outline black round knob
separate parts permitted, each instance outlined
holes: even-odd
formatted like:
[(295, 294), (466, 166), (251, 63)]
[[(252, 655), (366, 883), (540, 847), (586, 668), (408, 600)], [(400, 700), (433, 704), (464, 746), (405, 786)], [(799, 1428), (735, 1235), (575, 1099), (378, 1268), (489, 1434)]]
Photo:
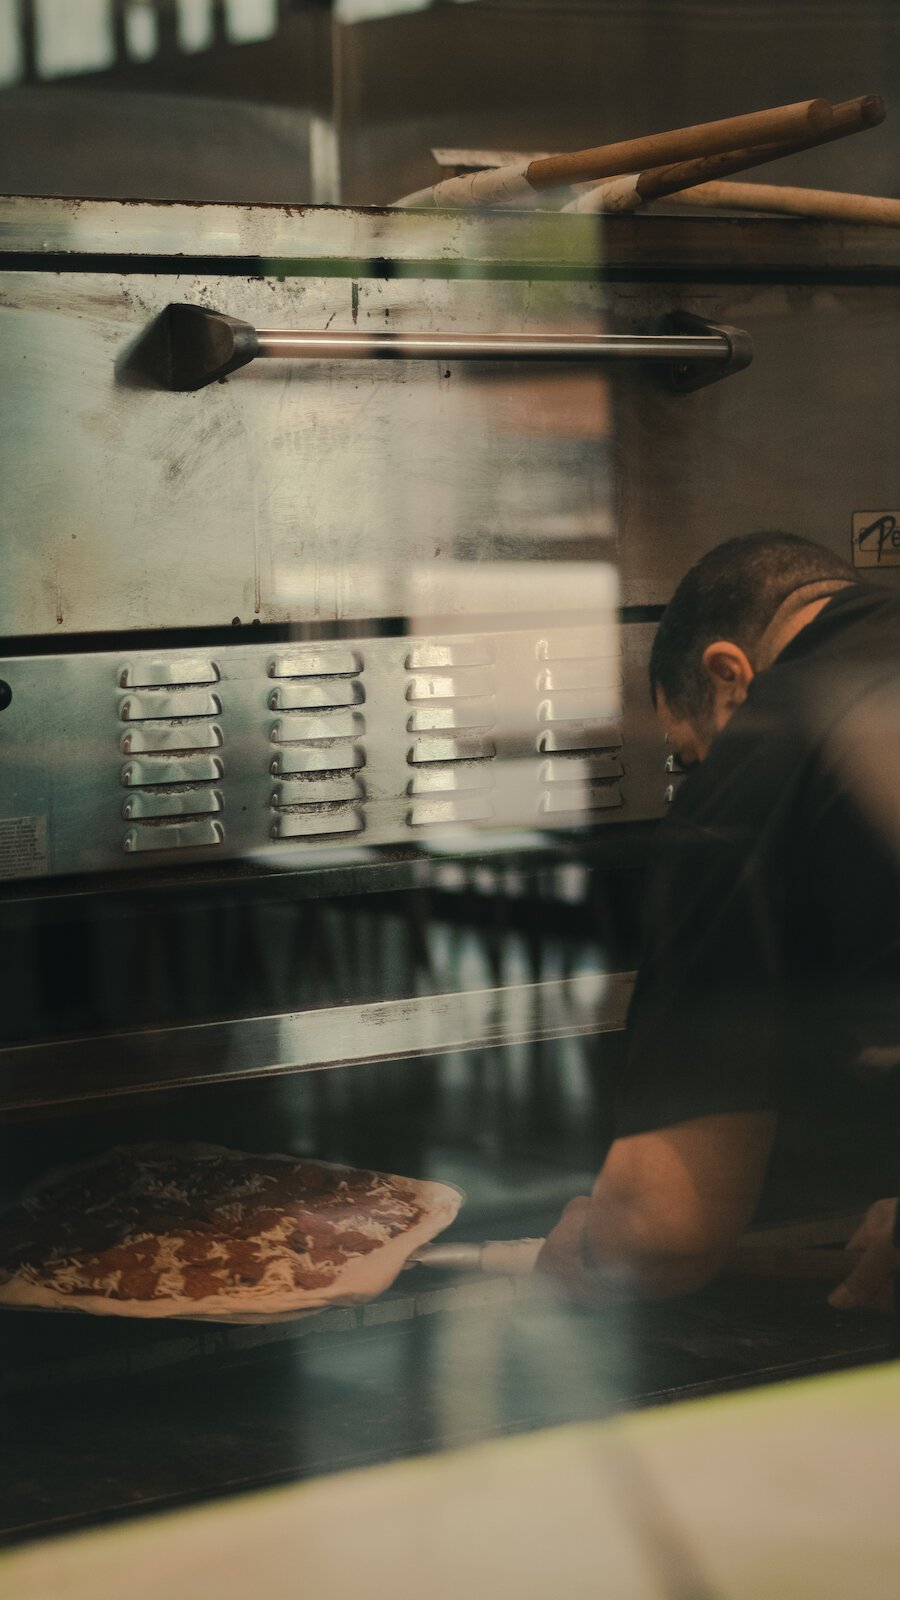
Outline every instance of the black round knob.
[(9, 683), (4, 680), (0, 679), (0, 712), (4, 711), (9, 705), (12, 699), (12, 689)]

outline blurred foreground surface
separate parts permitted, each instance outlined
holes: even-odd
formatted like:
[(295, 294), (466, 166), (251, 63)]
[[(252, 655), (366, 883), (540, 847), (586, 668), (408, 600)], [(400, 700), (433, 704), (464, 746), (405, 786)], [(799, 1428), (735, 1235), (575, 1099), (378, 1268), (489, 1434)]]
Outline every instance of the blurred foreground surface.
[(271, 1600), (296, 1595), (299, 1582), (316, 1593), (386, 1597), (515, 1594), (522, 1600), (611, 1594), (622, 1600), (757, 1600), (762, 1594), (814, 1600), (895, 1600), (897, 1563), (896, 1485), (900, 1471), (900, 1368), (890, 1366), (538, 1435), (243, 1498), (229, 1503), (27, 1548), (0, 1558), (0, 1590), (21, 1600), (117, 1600), (125, 1581), (132, 1600), (243, 1596), (260, 1583)]

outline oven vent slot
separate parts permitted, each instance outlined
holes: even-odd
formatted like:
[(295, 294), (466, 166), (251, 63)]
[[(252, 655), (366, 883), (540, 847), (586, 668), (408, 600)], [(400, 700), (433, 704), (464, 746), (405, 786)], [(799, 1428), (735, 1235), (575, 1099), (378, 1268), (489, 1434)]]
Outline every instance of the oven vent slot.
[(222, 699), (208, 686), (221, 680), (217, 664), (204, 658), (176, 657), (157, 660), (143, 659), (123, 664), (116, 675), (119, 687), (130, 691), (119, 699), (118, 719), (128, 725), (120, 740), (121, 753), (130, 758), (119, 775), (128, 794), (121, 807), (123, 819), (131, 824), (121, 842), (126, 854), (215, 847), (224, 843), (225, 831), (218, 817), (224, 809), (223, 791), (215, 786), (224, 778), (224, 762), (218, 752), (224, 743), (221, 725), (211, 719), (222, 714)]
[(319, 838), (330, 835), (362, 832), (364, 828), (364, 817), (360, 808), (332, 807), (326, 807), (300, 808), (294, 811), (279, 814), (272, 825), (271, 836), (273, 840), (293, 840), (312, 837)]
[(562, 692), (540, 702), (538, 706), (538, 721), (549, 723), (611, 722), (616, 717), (619, 707), (616, 689), (601, 687), (575, 692)]
[(408, 815), (409, 825), (413, 827), (466, 823), (490, 820), (494, 814), (493, 798), (490, 794), (480, 793), (448, 798), (433, 797), (413, 800)]
[(271, 803), (274, 809), (280, 811), (290, 811), (304, 805), (311, 806), (327, 803), (354, 801), (365, 799), (365, 784), (354, 772), (337, 771), (326, 774), (291, 773), (283, 775), (284, 780), (273, 789)]
[(407, 731), (411, 733), (434, 732), (449, 730), (477, 730), (493, 728), (495, 721), (495, 709), (494, 698), (471, 699), (459, 705), (427, 705), (417, 706), (411, 711), (407, 721)]
[(409, 753), (409, 762), (419, 767), (408, 781), (407, 792), (411, 799), (406, 821), (410, 827), (457, 825), (491, 820), (495, 814), (494, 799), (495, 773), (491, 764), (496, 756), (496, 746), (492, 740), (425, 738), (416, 741)]
[(366, 759), (364, 750), (360, 746), (347, 744), (320, 746), (291, 746), (278, 751), (271, 759), (269, 771), (274, 776), (289, 776), (315, 773), (321, 776), (333, 773), (355, 772), (365, 766)]
[(269, 677), (275, 679), (287, 679), (325, 678), (358, 675), (363, 669), (362, 657), (353, 649), (340, 646), (328, 646), (312, 650), (304, 650), (279, 655), (269, 661), (267, 671)]
[(591, 725), (552, 728), (540, 732), (537, 739), (537, 751), (543, 754), (578, 752), (604, 753), (621, 748), (623, 740), (620, 730), (615, 727)]
[(412, 795), (463, 792), (488, 789), (494, 787), (494, 770), (488, 762), (477, 762), (470, 764), (462, 764), (423, 766), (412, 775), (407, 786), (407, 794)]
[(476, 698), (492, 697), (494, 689), (494, 675), (492, 669), (481, 669), (467, 668), (451, 674), (424, 673), (417, 676), (407, 685), (406, 698), (410, 702), (452, 701)]
[(597, 694), (620, 690), (622, 681), (620, 660), (618, 656), (599, 658), (562, 661), (543, 668), (538, 675), (537, 684), (538, 691), (543, 693), (570, 694), (580, 692)]
[[(270, 828), (271, 840), (294, 840), (362, 832), (365, 826), (364, 808), (360, 804), (366, 797), (365, 783), (358, 773), (364, 763), (364, 754), (357, 746), (331, 746), (324, 751), (289, 748), (279, 752), (272, 762), (272, 771), (282, 779), (272, 791), (270, 804), (276, 814)], [(310, 756), (317, 757), (324, 754), (332, 758), (330, 769), (319, 771), (308, 766)], [(352, 760), (358, 766), (343, 768), (338, 764), (343, 760)]]
[(625, 773), (619, 757), (610, 753), (600, 753), (582, 757), (565, 755), (549, 759), (542, 764), (539, 776), (542, 783), (550, 785), (598, 782), (621, 778)]
[(269, 774), (280, 780), (270, 794), (270, 808), (275, 814), (268, 831), (272, 841), (314, 839), (365, 831), (366, 784), (360, 774), (367, 761), (362, 740), (366, 732), (366, 716), (360, 709), (367, 697), (362, 681), (363, 659), (358, 650), (337, 643), (282, 653), (268, 661), (268, 678), (278, 680), (266, 699), (270, 711), (283, 712), (269, 727), (269, 741), (278, 747), (269, 760)]
[(613, 783), (601, 784), (584, 784), (558, 785), (545, 790), (540, 797), (539, 809), (542, 814), (580, 813), (617, 808), (624, 804), (620, 785)]
[(416, 736), (406, 755), (409, 765), (422, 768), (406, 783), (411, 802), (406, 819), (410, 828), (456, 825), (492, 820), (494, 813), (494, 772), (489, 765), (497, 755), (496, 741), (484, 734), (497, 726), (494, 651), (488, 641), (475, 640), (424, 642), (410, 647), (404, 665), (413, 675), (406, 687), (406, 700), (410, 708), (405, 729)]
[(418, 739), (409, 754), (409, 762), (420, 766), (407, 783), (407, 791), (412, 800), (407, 815), (407, 824), (412, 827), (467, 823), (490, 820), (495, 815), (493, 792), (496, 777), (490, 764), (497, 754), (493, 741), (435, 739)]
[(124, 755), (138, 755), (146, 753), (170, 753), (174, 756), (199, 751), (220, 748), (223, 742), (222, 730), (216, 723), (199, 720), (192, 720), (184, 723), (172, 722), (158, 726), (148, 723), (136, 724), (122, 735), (120, 747)]
[(140, 721), (163, 721), (220, 715), (223, 708), (219, 696), (205, 689), (175, 688), (169, 690), (154, 688), (134, 693), (121, 699), (119, 710), (120, 720), (125, 722)]
[(458, 780), (452, 775), (457, 762), (491, 762), (498, 754), (495, 740), (484, 735), (496, 725), (495, 648), (489, 640), (469, 639), (454, 641), (421, 641), (410, 646), (405, 659), (406, 670), (412, 674), (406, 686), (406, 700), (410, 708), (406, 724), (408, 734), (417, 735), (408, 749), (407, 760), (413, 766), (428, 765), (429, 777), (420, 782), (414, 778), (407, 787), (410, 793), (457, 791), (457, 797), (435, 803), (415, 803), (407, 816), (411, 826), (427, 821), (464, 821), (492, 814), (489, 802), (458, 798), (458, 791), (477, 786), (472, 776)]
[(123, 803), (122, 814), (125, 819), (137, 821), (167, 817), (183, 818), (217, 814), (224, 808), (220, 791), (204, 786), (185, 784), (158, 790), (143, 790), (130, 795)]
[(440, 737), (424, 737), (416, 740), (409, 752), (408, 760), (412, 764), (435, 763), (480, 760), (487, 761), (497, 757), (495, 741), (488, 739)]
[(430, 672), (441, 669), (492, 666), (496, 658), (495, 650), (489, 640), (467, 639), (463, 640), (438, 642), (428, 641), (417, 643), (411, 646), (405, 658), (405, 667), (408, 672)]
[(159, 660), (141, 660), (123, 663), (118, 672), (118, 684), (121, 689), (132, 689), (206, 686), (217, 683), (220, 676), (218, 668), (213, 661), (202, 658), (191, 657)]
[(564, 631), (560, 631), (540, 637), (537, 641), (535, 654), (539, 662), (573, 662), (619, 661), (619, 652), (600, 652), (585, 650), (583, 638)]
[(332, 712), (323, 711), (288, 715), (274, 723), (270, 730), (270, 740), (278, 745), (310, 742), (317, 745), (325, 741), (359, 738), (365, 731), (365, 718), (360, 712), (340, 710)]
[(332, 710), (362, 703), (365, 697), (362, 684), (352, 678), (336, 678), (331, 680), (313, 679), (283, 683), (272, 689), (268, 699), (269, 709), (273, 711), (309, 711)]
[(543, 814), (560, 814), (615, 809), (624, 804), (620, 781), (625, 771), (618, 755), (607, 753), (590, 753), (583, 757), (569, 754), (557, 755), (545, 761), (540, 767), (539, 780), (543, 787), (539, 801), (539, 811)]
[(186, 752), (175, 755), (152, 755), (132, 760), (122, 769), (121, 778), (123, 786), (131, 790), (153, 787), (205, 783), (221, 780), (224, 774), (223, 762), (219, 757), (203, 753)]
[(124, 850), (129, 853), (202, 848), (221, 845), (224, 840), (224, 829), (221, 822), (205, 819), (177, 823), (163, 822), (149, 823), (140, 828), (133, 828), (126, 833), (124, 841)]
[(538, 692), (537, 721), (551, 725), (540, 729), (535, 742), (538, 753), (550, 757), (539, 766), (539, 814), (590, 818), (592, 813), (620, 808), (624, 803), (621, 784), (625, 772), (621, 758), (622, 735), (618, 720), (621, 714), (622, 672), (620, 653), (584, 654), (584, 640), (561, 634), (540, 638), (536, 651), (539, 668), (535, 684)]

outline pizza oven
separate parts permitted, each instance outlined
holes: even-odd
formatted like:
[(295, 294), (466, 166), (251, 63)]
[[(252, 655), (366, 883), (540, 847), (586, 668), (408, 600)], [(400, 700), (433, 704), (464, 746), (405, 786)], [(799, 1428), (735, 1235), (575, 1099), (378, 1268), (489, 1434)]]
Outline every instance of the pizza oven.
[[(1, 203), (4, 582), (0, 599), (0, 889), (7, 926), (0, 1102), (9, 1108), (97, 1091), (91, 1065), (70, 1073), (61, 1042), (123, 1034), (110, 1091), (124, 1086), (136, 1054), (149, 1064), (155, 1028), (235, 1021), (228, 1073), (317, 1064), (317, 1045), (248, 1048), (246, 1017), (298, 1015), (309, 1005), (305, 934), (285, 933), (286, 907), (305, 905), (321, 918), (379, 885), (414, 895), (508, 862), (557, 866), (590, 874), (640, 867), (643, 844), (678, 779), (660, 746), (645, 692), (647, 654), (661, 606), (690, 559), (723, 535), (781, 525), (823, 539), (891, 582), (900, 559), (888, 531), (896, 520), (896, 247), (891, 230), (789, 220), (576, 217), (9, 199)], [(342, 976), (324, 1006), (409, 1000), (375, 978), (364, 985)], [(233, 915), (240, 951), (252, 925), (253, 961), (221, 948)], [(611, 931), (599, 969), (619, 971), (618, 937)], [(201, 920), (182, 949), (191, 897)], [(173, 1075), (141, 1066), (137, 1083)]]
[[(677, 577), (702, 550), (733, 533), (780, 526), (818, 538), (892, 583), (899, 567), (897, 235), (793, 220), (441, 213), (0, 199), (0, 539), (0, 1104), (7, 1190), (53, 1161), (138, 1137), (179, 1135), (443, 1176), (470, 1192), (458, 1238), (541, 1233), (594, 1169), (608, 1132), (609, 1088), (638, 953), (642, 877), (654, 828), (680, 779), (655, 730), (645, 679), (654, 628)], [(4, 1324), (6, 1387), (22, 1395), (104, 1379), (140, 1386), (160, 1367), (237, 1366), (253, 1351), (301, 1361), (285, 1327), (190, 1335), (11, 1318)], [(494, 1315), (499, 1291), (412, 1277), (379, 1307), (330, 1314), (302, 1346), (324, 1389), (375, 1362), (440, 1440), (458, 1426), (424, 1399), (444, 1313)], [(332, 1413), (317, 1444), (246, 1447), (231, 1481), (257, 1481), (336, 1464)], [(521, 1374), (497, 1429), (525, 1425), (527, 1384)], [(416, 1447), (395, 1418), (381, 1454)], [(253, 1401), (278, 1437), (272, 1386)], [(106, 1513), (88, 1494), (70, 1521)], [(650, 1360), (637, 1389), (652, 1393), (660, 1371)]]
[[(6, 915), (27, 924), (7, 966), (4, 1101), (11, 1107), (96, 1092), (96, 1055), (72, 1076), (62, 1058), (85, 1034), (126, 1036), (108, 1089), (125, 1088), (136, 1052), (145, 1063), (134, 1082), (181, 1081), (172, 1037), (151, 1070), (155, 1031), (261, 1005), (218, 952), (222, 917), (253, 901), (258, 957), (279, 1015), (305, 1011), (303, 941), (291, 969), (275, 907), (314, 901), (318, 916), (384, 881), (422, 893), (482, 859), (556, 862), (644, 828), (663, 812), (670, 781), (642, 685), (661, 588), (620, 570), (616, 383), (673, 417), (696, 409), (706, 388), (737, 387), (753, 352), (748, 334), (676, 304), (613, 305), (594, 222), (429, 218), (405, 213), (7, 200), (3, 212), (6, 582), (2, 594), (0, 864)], [(193, 953), (188, 1009), (164, 972), (181, 964), (185, 905), (197, 894), (212, 921)], [(228, 1047), (228, 1073), (302, 1065), (297, 1046)], [(328, 997), (336, 1005), (409, 999), (349, 977)], [(50, 940), (52, 976), (34, 987), (31, 938)], [(304, 1021), (303, 1065), (347, 1053), (343, 1042), (310, 1046)], [(416, 1053), (418, 1023), (390, 1051)], [(74, 998), (66, 980), (89, 944)]]

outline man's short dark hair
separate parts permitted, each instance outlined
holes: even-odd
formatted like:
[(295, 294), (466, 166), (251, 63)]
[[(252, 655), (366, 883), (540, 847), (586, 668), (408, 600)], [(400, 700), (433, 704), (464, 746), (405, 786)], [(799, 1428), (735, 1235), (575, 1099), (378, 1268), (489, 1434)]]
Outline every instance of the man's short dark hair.
[(852, 568), (832, 551), (795, 534), (764, 531), (733, 538), (708, 551), (685, 575), (665, 610), (654, 641), (650, 661), (650, 684), (654, 705), (661, 689), (669, 706), (678, 714), (693, 719), (701, 717), (711, 704), (712, 690), (701, 661), (707, 645), (723, 639), (741, 646), (754, 666), (756, 649), (774, 615), (789, 597), (804, 586), (834, 579), (836, 586), (857, 581)]

